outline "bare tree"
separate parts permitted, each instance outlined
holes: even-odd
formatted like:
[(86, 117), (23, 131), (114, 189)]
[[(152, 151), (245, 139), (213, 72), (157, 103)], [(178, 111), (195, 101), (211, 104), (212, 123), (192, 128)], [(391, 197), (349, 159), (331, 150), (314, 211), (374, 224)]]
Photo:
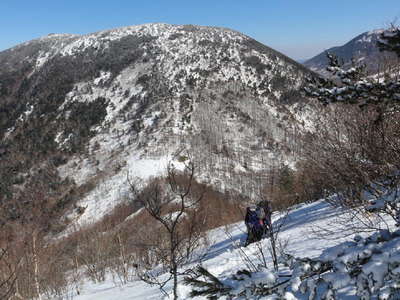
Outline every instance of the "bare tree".
[(270, 244), (268, 248), (270, 253), (275, 271), (278, 272), (279, 268), (279, 264), (284, 256), (288, 253), (285, 253), (288, 244), (288, 240), (285, 240), (279, 237), (282, 232), (284, 228), (288, 223), (290, 218), (290, 208), (281, 211), (281, 217), (276, 222), (271, 222), (270, 227), (267, 233), (269, 240)]
[(1, 271), (0, 278), (0, 299), (8, 299), (12, 296), (16, 294), (15, 287), (18, 276), (18, 263), (16, 267), (12, 262), (12, 258), (10, 257), (10, 253), (8, 248), (0, 248), (0, 273)]
[[(180, 173), (172, 163), (167, 166), (167, 179), (154, 180), (143, 190), (139, 192), (136, 186), (130, 181), (130, 187), (135, 199), (141, 203), (153, 221), (153, 231), (149, 234), (150, 228), (147, 228), (147, 234), (135, 245), (147, 254), (138, 261), (138, 276), (145, 282), (158, 285), (163, 292), (165, 284), (171, 280), (173, 281), (173, 295), (175, 300), (177, 297), (178, 275), (186, 274), (178, 269), (191, 261), (195, 258), (195, 251), (204, 241), (202, 230), (205, 223), (205, 217), (200, 211), (200, 203), (204, 195), (203, 191), (196, 194), (192, 191), (195, 175), (195, 167), (193, 161), (183, 156), (181, 162), (184, 170)], [(160, 275), (166, 272), (170, 273), (167, 277), (160, 279)], [(162, 266), (158, 272), (154, 269), (157, 264)]]

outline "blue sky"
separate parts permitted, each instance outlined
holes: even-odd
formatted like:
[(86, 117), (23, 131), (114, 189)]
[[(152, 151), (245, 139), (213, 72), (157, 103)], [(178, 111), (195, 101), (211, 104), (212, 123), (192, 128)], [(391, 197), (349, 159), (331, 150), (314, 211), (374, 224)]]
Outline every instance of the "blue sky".
[(229, 0), (201, 0), (196, 1), (166, 0), (139, 1), (133, 0), (95, 0), (67, 0), (0, 0), (0, 50), (6, 49), (19, 43), (52, 33), (75, 33), (82, 34), (124, 26), (155, 22), (162, 22), (174, 24), (193, 24), (228, 27), (244, 33), (271, 47), (276, 49), (295, 59), (309, 58), (330, 47), (343, 44), (360, 33), (373, 29), (385, 27), (400, 16), (400, 0), (335, 0), (331, 1), (321, 0), (250, 0), (246, 1)]

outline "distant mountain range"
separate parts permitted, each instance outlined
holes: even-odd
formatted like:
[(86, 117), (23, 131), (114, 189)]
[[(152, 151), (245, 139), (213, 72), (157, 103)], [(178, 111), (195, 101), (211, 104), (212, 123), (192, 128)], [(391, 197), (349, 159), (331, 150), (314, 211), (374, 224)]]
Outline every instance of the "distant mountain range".
[(357, 63), (361, 63), (366, 65), (368, 71), (375, 73), (381, 70), (386, 69), (389, 64), (398, 63), (396, 55), (392, 53), (384, 52), (380, 52), (377, 46), (377, 42), (380, 35), (383, 31), (383, 29), (379, 29), (360, 34), (342, 46), (333, 47), (302, 63), (313, 71), (323, 75), (327, 75), (326, 68), (328, 64), (327, 53), (335, 54), (339, 58), (343, 60), (345, 68), (351, 67), (352, 58)]
[(297, 62), (303, 64), (309, 59), (296, 59)]

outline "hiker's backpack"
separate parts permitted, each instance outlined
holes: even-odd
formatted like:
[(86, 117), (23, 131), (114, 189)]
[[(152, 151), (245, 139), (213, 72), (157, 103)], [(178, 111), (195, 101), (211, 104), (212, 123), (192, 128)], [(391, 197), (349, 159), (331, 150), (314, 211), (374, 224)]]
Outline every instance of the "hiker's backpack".
[(261, 220), (264, 220), (266, 218), (266, 214), (263, 208), (258, 206), (256, 210), (258, 218)]
[(260, 225), (259, 221), (260, 221), (258, 209), (255, 207), (249, 207), (247, 210), (246, 218), (245, 220), (246, 224), (252, 225), (253, 227), (258, 226)]
[(263, 212), (264, 217), (262, 219), (269, 223), (271, 222), (271, 218), (272, 212), (270, 204), (268, 201), (262, 201), (257, 204), (257, 205)]

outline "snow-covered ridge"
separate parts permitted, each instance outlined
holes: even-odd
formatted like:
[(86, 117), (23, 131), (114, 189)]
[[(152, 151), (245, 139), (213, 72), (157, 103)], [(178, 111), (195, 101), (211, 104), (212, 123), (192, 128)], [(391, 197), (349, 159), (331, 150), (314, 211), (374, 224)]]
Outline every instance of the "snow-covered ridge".
[(378, 35), (382, 34), (385, 30), (386, 29), (374, 29), (376, 30), (372, 30), (366, 33), (369, 35)]
[(66, 55), (73, 55), (83, 51), (89, 48), (93, 48), (99, 50), (104, 47), (108, 47), (109, 42), (121, 39), (127, 36), (134, 35), (139, 37), (144, 36), (156, 37), (160, 39), (160, 43), (164, 42), (175, 34), (186, 34), (190, 37), (190, 31), (196, 31), (196, 35), (201, 39), (212, 40), (216, 38), (224, 40), (240, 40), (248, 38), (244, 35), (231, 29), (205, 26), (183, 25), (174, 25), (162, 23), (148, 23), (150, 24), (137, 25), (124, 27), (96, 32), (83, 35), (71, 34), (52, 34), (30, 41), (23, 43), (9, 50), (14, 50), (31, 45), (33, 43), (42, 43), (49, 44), (49, 48), (39, 55), (36, 63), (37, 67), (41, 67), (49, 58), (53, 57), (57, 54)]
[(373, 42), (373, 41), (378, 39), (379, 35), (381, 35), (384, 31), (384, 29), (376, 29), (371, 31), (370, 31), (363, 34), (356, 42), (359, 43), (369, 43)]

